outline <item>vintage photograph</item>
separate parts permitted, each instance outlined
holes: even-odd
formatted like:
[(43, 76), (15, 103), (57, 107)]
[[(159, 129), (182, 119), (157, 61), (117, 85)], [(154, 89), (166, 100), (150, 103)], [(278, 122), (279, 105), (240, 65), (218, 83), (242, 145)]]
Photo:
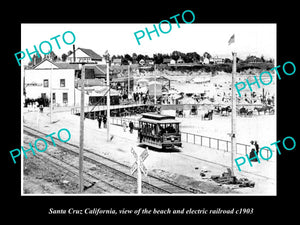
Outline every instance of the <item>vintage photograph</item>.
[[(277, 196), (277, 170), (277, 149), (273, 143), (277, 141), (276, 132), (277, 99), (276, 86), (276, 65), (276, 23), (245, 23), (215, 24), (187, 23), (178, 18), (179, 26), (173, 20), (168, 23), (143, 23), (43, 24), (21, 23), (21, 50), (16, 56), (16, 66), (20, 65), (22, 79), (21, 150), (10, 153), (14, 164), (14, 158), (21, 157), (21, 195), (165, 195), (224, 195), (228, 196), (259, 195)], [(291, 71), (291, 65), (286, 65), (287, 71)], [(186, 21), (191, 20), (186, 12)]]

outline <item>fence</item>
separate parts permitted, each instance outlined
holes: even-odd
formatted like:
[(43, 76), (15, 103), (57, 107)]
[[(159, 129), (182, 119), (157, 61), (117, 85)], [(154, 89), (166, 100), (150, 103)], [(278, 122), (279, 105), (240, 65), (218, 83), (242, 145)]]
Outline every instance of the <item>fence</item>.
[[(112, 105), (110, 106), (110, 110), (125, 109), (131, 108), (135, 107), (148, 106), (147, 104), (122, 104), (120, 105)], [(102, 111), (107, 110), (107, 106), (105, 105), (87, 105), (89, 106), (84, 106), (84, 112), (87, 113), (87, 112)], [(71, 114), (76, 114), (80, 113), (80, 106), (75, 106), (77, 107), (72, 107), (70, 111), (71, 111)]]
[[(218, 150), (222, 150), (225, 152), (230, 152), (231, 150), (231, 141), (216, 138), (185, 132), (181, 132), (181, 141), (184, 142), (202, 146)], [(124, 121), (128, 124), (131, 120), (134, 124), (134, 128), (136, 129), (140, 126), (138, 120), (131, 118), (125, 118), (111, 117), (111, 122), (112, 124), (122, 126)], [(245, 144), (241, 143), (237, 143), (237, 145), (236, 154), (243, 155), (250, 154), (251, 148), (250, 150), (250, 145)], [(269, 158), (269, 151), (265, 149), (263, 149), (261, 155), (265, 158)]]
[(137, 129), (139, 127), (139, 123), (138, 120), (130, 118), (125, 118), (121, 117), (123, 118), (115, 117), (111, 117), (111, 122), (112, 124), (122, 126), (124, 122), (125, 121), (127, 125), (128, 125), (130, 121), (132, 121), (134, 125), (134, 129)]
[[(194, 134), (185, 132), (181, 132), (182, 136), (182, 141), (189, 143), (191, 143), (219, 150), (223, 150), (225, 152), (229, 152), (231, 148), (231, 141), (224, 140), (201, 135), (197, 134)], [(248, 151), (247, 151), (250, 146), (245, 144), (239, 143), (237, 143), (237, 153), (240, 154), (247, 154)]]
[[(222, 151), (227, 152), (231, 151), (231, 141), (215, 138), (204, 136), (202, 135), (189, 133), (185, 132), (181, 132), (181, 137), (183, 142), (191, 143), (210, 148), (220, 150), (224, 150)], [(251, 148), (250, 150), (250, 145), (245, 144), (241, 143), (237, 143), (236, 154), (243, 155), (250, 154)], [(269, 158), (269, 150), (263, 149), (261, 155), (265, 158)]]

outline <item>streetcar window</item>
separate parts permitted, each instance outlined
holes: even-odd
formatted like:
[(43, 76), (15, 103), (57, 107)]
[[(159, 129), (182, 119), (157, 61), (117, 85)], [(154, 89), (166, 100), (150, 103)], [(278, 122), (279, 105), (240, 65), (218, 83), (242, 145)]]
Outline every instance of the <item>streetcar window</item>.
[(171, 124), (166, 124), (166, 133), (178, 133), (178, 124), (174, 124), (170, 123)]

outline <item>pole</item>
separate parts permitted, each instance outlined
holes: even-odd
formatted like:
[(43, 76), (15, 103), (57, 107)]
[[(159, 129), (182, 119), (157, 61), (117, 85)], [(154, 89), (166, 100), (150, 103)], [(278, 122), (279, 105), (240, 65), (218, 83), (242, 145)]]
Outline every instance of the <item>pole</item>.
[(234, 155), (236, 152), (236, 95), (234, 86), (236, 81), (236, 59), (237, 53), (235, 52), (232, 53), (233, 57), (233, 61), (232, 74), (232, 88), (231, 86), (232, 94), (232, 106), (231, 125), (231, 166), (232, 176), (234, 176), (234, 162), (233, 164), (234, 159)]
[(155, 78), (154, 91), (154, 103), (156, 106), (157, 101), (156, 92), (156, 74), (157, 70), (156, 72), (157, 69), (155, 64), (155, 69), (154, 74), (155, 72)]
[(106, 78), (107, 84), (108, 90), (109, 88), (107, 95), (107, 142), (111, 141), (110, 140), (110, 86), (109, 69), (109, 54), (107, 57), (107, 74)]
[(137, 158), (137, 194), (142, 194), (142, 181), (141, 176), (140, 161), (140, 156), (138, 153)]
[(51, 67), (50, 82), (50, 125), (52, 122), (52, 98), (53, 100), (52, 95), (52, 82), (53, 70), (53, 66), (51, 62)]
[(130, 64), (128, 64), (128, 96), (129, 98), (130, 88)]
[(82, 65), (81, 82), (81, 99), (80, 118), (80, 136), (79, 155), (79, 193), (82, 193), (83, 191), (83, 151), (84, 133), (84, 90), (85, 72), (85, 67), (86, 66)]

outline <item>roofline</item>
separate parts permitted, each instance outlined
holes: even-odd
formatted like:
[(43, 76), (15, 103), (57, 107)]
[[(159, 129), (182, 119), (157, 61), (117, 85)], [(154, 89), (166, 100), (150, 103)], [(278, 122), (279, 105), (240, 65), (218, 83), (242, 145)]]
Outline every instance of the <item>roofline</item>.
[(147, 118), (142, 118), (138, 120), (141, 122), (147, 122), (157, 124), (166, 124), (171, 123), (176, 124), (180, 124), (181, 122), (174, 119), (170, 119), (158, 120)]
[[(79, 49), (81, 50), (86, 54), (90, 56), (92, 60), (96, 60), (94, 61), (101, 60), (102, 62), (103, 57), (91, 49), (84, 48), (78, 47), (75, 51)], [(85, 51), (85, 50), (89, 50), (95, 53), (96, 55), (100, 57), (100, 59), (99, 58), (95, 58), (91, 56), (87, 53)]]
[(159, 120), (168, 120), (170, 119), (175, 120), (175, 116), (165, 115), (158, 114), (152, 113), (143, 113), (142, 116), (142, 118), (146, 118), (156, 120), (156, 121)]
[[(59, 66), (55, 65), (55, 63), (51, 61), (47, 58), (46, 58), (44, 59), (33, 67), (32, 69), (34, 69), (41, 64), (46, 61), (48, 61), (57, 67)], [(55, 69), (57, 68), (52, 68)]]

